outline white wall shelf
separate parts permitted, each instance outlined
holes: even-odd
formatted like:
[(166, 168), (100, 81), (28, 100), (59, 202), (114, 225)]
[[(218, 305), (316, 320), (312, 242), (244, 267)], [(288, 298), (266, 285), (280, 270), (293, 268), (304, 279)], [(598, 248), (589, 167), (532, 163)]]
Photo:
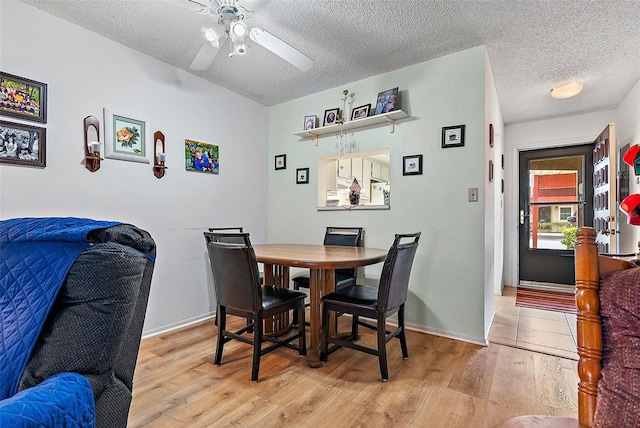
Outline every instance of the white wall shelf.
[(393, 133), (395, 129), (395, 121), (409, 117), (407, 113), (401, 110), (397, 110), (390, 112), (372, 116), (365, 118), (347, 121), (341, 125), (337, 124), (320, 127), (295, 133), (294, 135), (303, 138), (314, 138), (314, 142), (317, 147), (318, 141), (318, 137), (326, 135), (331, 135), (339, 133), (342, 126), (342, 132), (383, 124), (389, 124), (390, 128), (390, 133)]

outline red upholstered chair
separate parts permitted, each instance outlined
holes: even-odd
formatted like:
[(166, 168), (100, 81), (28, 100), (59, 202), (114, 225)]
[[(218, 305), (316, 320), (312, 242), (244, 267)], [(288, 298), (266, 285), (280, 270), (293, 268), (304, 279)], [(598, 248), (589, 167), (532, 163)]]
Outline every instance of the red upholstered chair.
[(578, 387), (578, 418), (543, 416), (521, 416), (504, 422), (495, 428), (551, 427), (555, 428), (570, 427), (640, 427), (640, 353), (638, 349), (640, 342), (640, 263), (637, 258), (631, 261), (598, 255), (595, 229), (584, 227), (577, 232), (577, 245), (575, 250), (576, 272), (577, 334), (579, 360), (578, 369), (580, 380)]

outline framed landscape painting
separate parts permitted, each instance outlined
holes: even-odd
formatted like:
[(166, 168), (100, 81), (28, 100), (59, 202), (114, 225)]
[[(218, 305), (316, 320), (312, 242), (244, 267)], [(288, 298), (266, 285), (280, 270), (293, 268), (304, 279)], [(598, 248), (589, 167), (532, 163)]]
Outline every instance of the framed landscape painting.
[(47, 85), (44, 83), (21, 77), (0, 71), (0, 114), (26, 120), (44, 123), (47, 123)]
[(215, 145), (193, 140), (187, 139), (185, 141), (185, 167), (187, 171), (215, 174), (219, 174), (219, 147)]
[(46, 168), (46, 129), (34, 126), (3, 121), (0, 121), (0, 163), (42, 168)]

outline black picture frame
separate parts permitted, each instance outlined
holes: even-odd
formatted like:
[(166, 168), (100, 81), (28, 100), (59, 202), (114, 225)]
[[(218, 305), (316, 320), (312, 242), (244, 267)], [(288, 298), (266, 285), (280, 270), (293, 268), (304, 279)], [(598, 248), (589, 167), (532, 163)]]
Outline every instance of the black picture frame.
[(296, 169), (296, 184), (308, 184), (309, 182), (309, 168), (300, 168)]
[(442, 148), (460, 147), (464, 146), (465, 130), (465, 125), (458, 125), (454, 126), (442, 127)]
[(304, 117), (304, 130), (309, 130), (314, 129), (316, 128), (317, 120), (317, 116), (315, 115), (309, 115)]
[(282, 170), (286, 169), (286, 154), (275, 155), (275, 170)]
[(41, 127), (18, 123), (4, 121), (0, 121), (0, 163), (31, 167), (46, 168), (46, 129)]
[(398, 93), (398, 87), (397, 87), (379, 93), (376, 100), (376, 106), (375, 115), (377, 115), (393, 111), (397, 109)]
[(324, 115), (323, 126), (328, 126), (336, 124), (339, 117), (339, 108), (334, 108), (330, 109), (326, 109)]
[(369, 116), (371, 107), (371, 103), (357, 107), (352, 110), (351, 120), (355, 120), (365, 118)]
[(422, 175), (422, 166), (423, 154), (413, 155), (403, 156), (403, 165), (402, 167), (403, 175)]
[(8, 116), (20, 119), (25, 120), (43, 123), (47, 123), (47, 84), (15, 75), (0, 71), (0, 115)]

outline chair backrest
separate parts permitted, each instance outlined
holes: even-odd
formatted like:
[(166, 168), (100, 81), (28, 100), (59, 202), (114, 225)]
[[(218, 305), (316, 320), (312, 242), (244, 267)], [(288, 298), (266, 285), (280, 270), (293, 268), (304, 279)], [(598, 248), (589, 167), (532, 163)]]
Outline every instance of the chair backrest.
[[(217, 229), (209, 229), (209, 232), (203, 232), (205, 239), (206, 243), (213, 242), (232, 243), (236, 244), (251, 245), (249, 239), (249, 234), (240, 232), (225, 232), (211, 231)], [(238, 229), (242, 230), (242, 228), (233, 228)], [(216, 230), (222, 230), (221, 228)]]
[[(349, 246), (362, 246), (363, 236), (363, 227), (327, 227), (326, 230), (323, 244), (326, 245)], [(356, 278), (356, 271), (355, 267), (350, 269), (336, 269), (336, 275), (352, 277)]]
[(249, 234), (236, 234), (241, 236), (245, 243), (239, 244), (222, 242), (213, 240), (206, 243), (215, 284), (217, 304), (247, 312), (256, 313), (262, 308), (262, 292), (255, 254), (249, 240)]
[(394, 241), (388, 253), (384, 263), (379, 285), (377, 306), (379, 311), (389, 311), (401, 306), (407, 299), (409, 279), (413, 262), (418, 245), (421, 232), (406, 234), (396, 234)]
[(578, 229), (575, 253), (576, 285), (576, 302), (578, 310), (577, 319), (577, 345), (579, 358), (578, 369), (580, 380), (578, 388), (578, 419), (581, 424), (588, 427), (593, 426), (595, 413), (598, 383), (601, 376), (603, 350), (603, 339), (602, 318), (599, 310), (601, 306), (599, 289), (601, 284), (601, 278), (605, 275), (630, 268), (628, 260), (617, 259), (599, 255), (596, 240), (596, 231), (588, 226)]
[(205, 231), (205, 238), (206, 242), (215, 239), (215, 242), (237, 243), (241, 244), (246, 243), (242, 237), (238, 234), (243, 234), (243, 227), (222, 227), (218, 228), (208, 228), (209, 233), (207, 234)]

